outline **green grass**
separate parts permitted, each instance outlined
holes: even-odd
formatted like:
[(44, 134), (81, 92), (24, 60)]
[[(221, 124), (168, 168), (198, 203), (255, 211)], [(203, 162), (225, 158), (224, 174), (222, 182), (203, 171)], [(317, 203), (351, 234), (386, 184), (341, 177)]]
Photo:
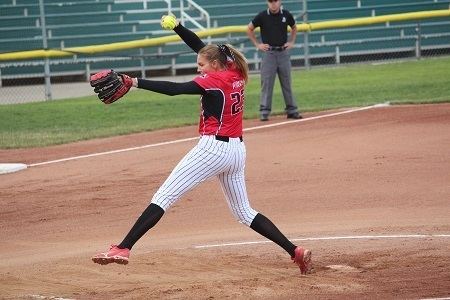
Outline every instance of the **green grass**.
[[(123, 99), (109, 106), (103, 105), (95, 96), (46, 102), (10, 105), (0, 105), (0, 149), (23, 148), (52, 145), (84, 140), (194, 124), (198, 123), (199, 105), (198, 96), (187, 96), (183, 95), (171, 97), (142, 90), (133, 90)], [(441, 58), (373, 65), (354, 65), (331, 68), (314, 68), (310, 71), (302, 70), (293, 72), (293, 89), (301, 111), (316, 111), (335, 108), (364, 106), (389, 101), (394, 104), (407, 103), (429, 103), (450, 101), (450, 58)], [(254, 118), (258, 117), (260, 87), (259, 76), (251, 76), (246, 92), (246, 109), (245, 118)], [(273, 105), (273, 113), (278, 114), (283, 113), (284, 104), (278, 82), (276, 82)]]

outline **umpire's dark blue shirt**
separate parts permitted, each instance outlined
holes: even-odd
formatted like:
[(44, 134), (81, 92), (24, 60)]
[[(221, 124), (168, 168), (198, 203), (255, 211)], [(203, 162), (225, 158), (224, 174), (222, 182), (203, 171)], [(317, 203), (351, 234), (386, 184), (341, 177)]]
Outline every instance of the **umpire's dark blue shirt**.
[(276, 14), (272, 14), (268, 8), (267, 10), (260, 12), (252, 21), (253, 27), (261, 27), (261, 36), (262, 42), (271, 46), (283, 46), (287, 41), (287, 28), (288, 24), (291, 27), (295, 25), (295, 20), (290, 12), (286, 10), (282, 9)]

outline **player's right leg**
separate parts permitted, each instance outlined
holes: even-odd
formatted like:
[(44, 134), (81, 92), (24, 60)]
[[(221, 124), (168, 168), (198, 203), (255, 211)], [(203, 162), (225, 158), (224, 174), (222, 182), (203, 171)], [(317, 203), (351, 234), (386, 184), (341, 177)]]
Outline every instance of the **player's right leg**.
[(249, 226), (258, 213), (258, 212), (251, 208), (247, 195), (244, 172), (245, 159), (246, 155), (245, 145), (240, 142), (236, 143), (240, 143), (235, 145), (233, 159), (229, 168), (222, 173), (218, 175), (221, 186), (229, 207), (236, 219), (241, 223)]
[(290, 255), (293, 262), (298, 265), (302, 274), (306, 274), (310, 272), (312, 268), (311, 251), (295, 245), (290, 241), (287, 238), (268, 218), (251, 208), (247, 194), (244, 173), (246, 151), (243, 143), (235, 148), (234, 161), (226, 171), (218, 175), (218, 177), (229, 206), (235, 217), (242, 223), (248, 226), (255, 231), (280, 246)]

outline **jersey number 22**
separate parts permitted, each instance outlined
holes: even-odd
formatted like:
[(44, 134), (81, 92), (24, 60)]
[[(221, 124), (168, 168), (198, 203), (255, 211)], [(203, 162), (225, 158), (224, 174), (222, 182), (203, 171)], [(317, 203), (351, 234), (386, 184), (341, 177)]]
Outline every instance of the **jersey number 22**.
[(233, 101), (231, 108), (231, 114), (234, 115), (239, 113), (242, 111), (244, 102), (244, 90), (239, 91), (241, 92), (237, 92), (230, 94), (231, 98)]

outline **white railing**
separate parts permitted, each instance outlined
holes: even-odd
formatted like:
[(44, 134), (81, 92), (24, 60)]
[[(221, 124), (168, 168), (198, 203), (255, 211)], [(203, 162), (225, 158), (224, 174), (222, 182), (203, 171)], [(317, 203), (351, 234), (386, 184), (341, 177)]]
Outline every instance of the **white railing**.
[[(148, 9), (148, 3), (153, 1), (147, 0), (115, 0), (115, 3), (142, 3), (144, 11)], [(171, 0), (161, 0), (167, 3), (167, 9), (168, 13), (172, 12)]]
[(172, 12), (171, 0), (164, 0), (167, 4), (168, 8), (167, 6), (167, 12), (170, 13)]
[[(199, 5), (192, 0), (180, 0), (180, 20), (182, 25), (184, 26), (186, 21), (186, 20), (190, 22), (201, 30), (210, 29), (211, 25), (211, 19), (209, 13)], [(186, 11), (186, 9), (191, 9), (189, 8), (193, 8), (199, 11), (202, 19), (206, 20), (206, 28), (198, 22), (195, 18), (190, 16)], [(185, 2), (187, 3), (187, 7), (185, 6)]]

